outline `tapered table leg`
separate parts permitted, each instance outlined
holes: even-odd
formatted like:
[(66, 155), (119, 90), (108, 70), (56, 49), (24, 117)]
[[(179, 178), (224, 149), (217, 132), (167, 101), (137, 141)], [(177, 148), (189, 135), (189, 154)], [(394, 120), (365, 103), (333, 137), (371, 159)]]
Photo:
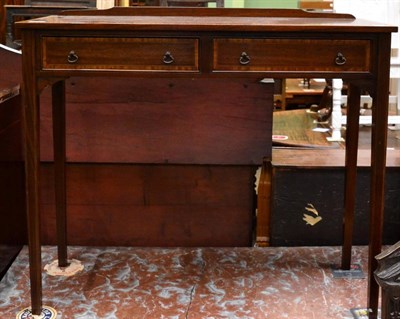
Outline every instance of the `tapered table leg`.
[(65, 96), (65, 80), (54, 83), (52, 88), (53, 136), (54, 153), (55, 185), (56, 218), (57, 236), (58, 259), (59, 267), (64, 267), (68, 266), (67, 246), (67, 227), (66, 204), (66, 178), (65, 171), (66, 149)]
[[(384, 199), (387, 143), (388, 121), (388, 112), (390, 59), (382, 58), (378, 60), (375, 92), (373, 92), (372, 121), (371, 161), (371, 191), (370, 206), (371, 210), (369, 224), (369, 229), (368, 288), (368, 307), (372, 311), (368, 318), (377, 319), (379, 297), (379, 286), (372, 273), (377, 269), (377, 262), (375, 258), (381, 251), (382, 245), (384, 206), (385, 202)], [(390, 35), (383, 34), (379, 38), (378, 47), (379, 55), (383, 57), (390, 56), (390, 45), (391, 39)]]
[(341, 269), (346, 270), (350, 270), (351, 265), (352, 243), (356, 194), (357, 174), (357, 160), (359, 128), (360, 96), (360, 89), (356, 86), (350, 83), (349, 88), (347, 114), (346, 137), (345, 180), (344, 205), (343, 236), (342, 256)]
[[(24, 131), (25, 153), (26, 191), (27, 220), (28, 226), (28, 237), (30, 280), (31, 306), (33, 315), (40, 315), (42, 308), (42, 285), (41, 262), (40, 222), (40, 215), (39, 204), (40, 196), (39, 192), (40, 186), (39, 180), (40, 172), (40, 109), (39, 93), (37, 91), (37, 80), (29, 76), (29, 69), (33, 64), (34, 57), (26, 54), (23, 55), (24, 64), (28, 66), (24, 70), (23, 95), (23, 111)], [(26, 46), (31, 45), (31, 41), (26, 39)]]

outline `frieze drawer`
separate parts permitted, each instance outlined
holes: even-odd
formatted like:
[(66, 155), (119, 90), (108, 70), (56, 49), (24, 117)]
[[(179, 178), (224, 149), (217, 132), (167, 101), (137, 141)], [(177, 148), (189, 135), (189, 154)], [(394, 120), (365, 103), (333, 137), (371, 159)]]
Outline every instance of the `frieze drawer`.
[(284, 71), (293, 72), (310, 71), (333, 72), (370, 72), (371, 67), (370, 56), (370, 40), (334, 40), (312, 39), (258, 39), (220, 38), (214, 40), (214, 63), (213, 67), (215, 71)]
[(44, 37), (42, 40), (42, 69), (66, 69), (71, 70), (75, 69), (96, 70), (128, 70), (141, 71), (198, 72), (198, 39), (186, 38), (140, 38), (66, 37)]

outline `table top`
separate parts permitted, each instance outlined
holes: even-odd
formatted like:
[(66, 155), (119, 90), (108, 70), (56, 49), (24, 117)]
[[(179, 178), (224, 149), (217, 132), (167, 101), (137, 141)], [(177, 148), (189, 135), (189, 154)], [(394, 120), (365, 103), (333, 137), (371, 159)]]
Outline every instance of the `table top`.
[(101, 10), (84, 10), (65, 12), (59, 15), (55, 15), (24, 21), (18, 22), (16, 27), (24, 29), (63, 29), (67, 24), (69, 29), (98, 29), (100, 24), (104, 30), (119, 28), (129, 30), (138, 30), (145, 29), (150, 31), (154, 30), (205, 31), (262, 31), (266, 32), (279, 31), (302, 32), (306, 31), (319, 32), (356, 32), (360, 33), (377, 32), (395, 32), (398, 28), (380, 23), (356, 19), (353, 15), (342, 14), (309, 12), (293, 9), (239, 9), (217, 8), (173, 8), (151, 7), (116, 7), (111, 9)]

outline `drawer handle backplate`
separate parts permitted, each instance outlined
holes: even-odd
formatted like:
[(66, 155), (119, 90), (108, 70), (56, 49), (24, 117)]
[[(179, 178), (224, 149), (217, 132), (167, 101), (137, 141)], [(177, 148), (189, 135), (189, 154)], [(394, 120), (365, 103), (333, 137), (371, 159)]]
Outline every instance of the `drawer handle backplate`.
[(246, 65), (250, 63), (250, 57), (246, 52), (242, 52), (240, 57), (239, 60), (240, 64), (242, 65)]
[(67, 58), (68, 63), (71, 63), (72, 64), (77, 62), (79, 58), (77, 54), (76, 55), (75, 51), (70, 51)]
[(174, 62), (174, 58), (170, 52), (168, 51), (166, 52), (165, 53), (163, 57), (163, 63), (168, 64), (170, 64)]
[(335, 59), (335, 64), (339, 66), (341, 66), (345, 64), (347, 60), (346, 61), (346, 57), (343, 54), (339, 52), (338, 54), (337, 52), (337, 55)]

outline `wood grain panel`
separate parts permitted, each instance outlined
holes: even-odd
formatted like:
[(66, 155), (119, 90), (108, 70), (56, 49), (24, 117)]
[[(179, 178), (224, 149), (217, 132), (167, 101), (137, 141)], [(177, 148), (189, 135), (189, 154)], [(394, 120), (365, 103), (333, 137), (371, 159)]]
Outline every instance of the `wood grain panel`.
[[(23, 158), (22, 151), (22, 136), (21, 132), (22, 128), (21, 119), (21, 97), (18, 93), (17, 95), (10, 98), (0, 103), (0, 162), (22, 162)], [(1, 102), (1, 91), (0, 93), (0, 100)]]
[(0, 48), (0, 153), (0, 216), (1, 220), (0, 227), (0, 245), (12, 246), (14, 250), (16, 246), (21, 245), (26, 243), (26, 219), (25, 204), (24, 171), (21, 124), (21, 99), (18, 86), (21, 79), (21, 55)]
[[(67, 171), (67, 187), (69, 243), (73, 245), (123, 245), (146, 246), (251, 246), (252, 226), (254, 215), (254, 176), (256, 167), (243, 166), (149, 165), (92, 164), (69, 164)], [(55, 226), (53, 173), (51, 164), (43, 164), (42, 169), (41, 208), (43, 213), (42, 224), (43, 242), (53, 244), (55, 240)]]
[(23, 162), (16, 162), (0, 161), (0, 216), (1, 220), (0, 227), (0, 245), (9, 245), (13, 246), (26, 244), (26, 237), (27, 233), (26, 224), (25, 197), (24, 179), (25, 179)]
[(22, 158), (22, 146), (20, 114), (20, 96), (18, 95), (0, 103), (0, 217), (1, 221), (0, 226), (0, 245), (9, 245), (14, 246), (26, 243), (26, 224), (25, 220), (26, 216), (25, 208), (24, 165)]
[[(248, 39), (234, 38), (228, 39), (222, 38), (214, 40), (215, 49), (214, 54), (214, 69), (220, 71), (299, 71), (319, 71), (344, 72), (371, 72), (371, 65), (370, 48), (371, 44), (369, 40), (317, 39)], [(238, 61), (244, 51), (250, 58), (250, 62), (244, 65)], [(338, 54), (343, 54), (346, 60), (343, 64), (334, 62)], [(307, 50), (306, 54), (302, 53), (305, 47)]]
[[(271, 155), (271, 134), (273, 91), (273, 84), (261, 84), (258, 80), (196, 79), (144, 79), (102, 78), (71, 78), (67, 83), (67, 160), (71, 162), (157, 163), (208, 164), (260, 164), (263, 158)], [(48, 92), (42, 98), (42, 141), (41, 158), (45, 161), (52, 161), (52, 154), (50, 98)]]
[[(81, 37), (77, 38), (69, 37), (44, 37), (42, 44), (42, 53), (43, 57), (42, 64), (42, 69), (89, 69), (96, 70), (105, 69), (142, 70), (149, 71), (153, 70), (174, 71), (198, 71), (198, 39), (194, 38), (105, 38)], [(70, 52), (74, 52), (76, 62), (70, 62), (68, 57)], [(168, 51), (169, 60), (167, 63), (163, 62)], [(117, 46), (120, 49), (117, 54), (115, 49)]]
[(22, 82), (22, 59), (20, 54), (15, 53), (2, 48), (0, 48), (0, 90), (6, 89), (10, 89), (18, 85)]
[(22, 158), (21, 119), (21, 115), (20, 94), (12, 96), (5, 100), (1, 101), (1, 91), (0, 94), (0, 195), (0, 251), (1, 255), (0, 260), (0, 279), (18, 251), (26, 242), (27, 231), (26, 226), (25, 189), (24, 185), (25, 183), (24, 164)]

